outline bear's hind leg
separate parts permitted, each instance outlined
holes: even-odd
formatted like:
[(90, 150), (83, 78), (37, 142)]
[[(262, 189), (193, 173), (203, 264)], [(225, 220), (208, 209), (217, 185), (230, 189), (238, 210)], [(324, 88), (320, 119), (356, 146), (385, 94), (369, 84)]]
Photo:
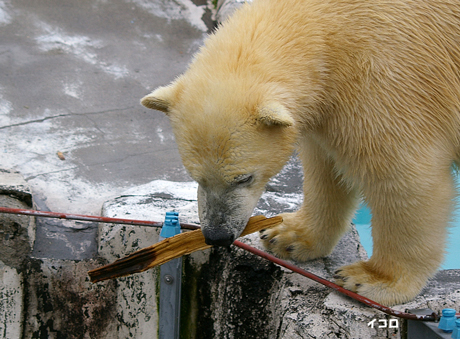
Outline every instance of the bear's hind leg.
[(394, 180), (388, 180), (382, 183), (373, 183), (372, 187), (368, 189), (366, 200), (373, 213), (372, 224), (372, 233), (374, 244), (372, 257), (366, 262), (359, 262), (343, 267), (336, 272), (336, 280), (342, 286), (383, 304), (388, 305), (406, 302), (412, 299), (419, 293), (426, 283), (428, 278), (433, 275), (442, 261), (448, 223), (453, 205), (454, 191), (454, 186), (449, 166), (446, 168), (435, 168), (418, 175), (418, 180), (402, 181)]
[(261, 232), (261, 239), (265, 247), (282, 258), (289, 258), (300, 261), (304, 261), (326, 256), (331, 252), (344, 233), (349, 229), (352, 217), (358, 203), (357, 195), (355, 191), (346, 186), (335, 170), (333, 161), (325, 155), (324, 151), (316, 144), (309, 140), (305, 140), (299, 155), (303, 163), (304, 175), (304, 200), (302, 206), (297, 212), (280, 214), (283, 218), (283, 223), (277, 226)]

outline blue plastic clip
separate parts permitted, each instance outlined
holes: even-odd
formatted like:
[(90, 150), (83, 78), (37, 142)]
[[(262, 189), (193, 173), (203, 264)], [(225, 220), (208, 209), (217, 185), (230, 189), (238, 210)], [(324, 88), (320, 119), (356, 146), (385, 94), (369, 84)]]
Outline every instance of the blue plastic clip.
[[(176, 258), (160, 266), (160, 285), (159, 308), (159, 339), (179, 339), (180, 317), (181, 289), (182, 263), (182, 258)], [(165, 221), (161, 230), (159, 240), (165, 239), (181, 233), (181, 230), (177, 212), (166, 212)]]
[(169, 211), (171, 212), (166, 212), (165, 221), (162, 228), (160, 233), (160, 237), (164, 238), (168, 238), (181, 233), (180, 222), (179, 224), (178, 216), (178, 212), (177, 212)]
[(455, 325), (451, 338), (454, 339), (460, 339), (460, 319), (457, 319), (455, 322), (456, 327)]
[(456, 319), (455, 314), (456, 316), (456, 310), (454, 309), (447, 308), (442, 310), (442, 314), (438, 327), (440, 329), (446, 333), (452, 333), (456, 325), (455, 324)]

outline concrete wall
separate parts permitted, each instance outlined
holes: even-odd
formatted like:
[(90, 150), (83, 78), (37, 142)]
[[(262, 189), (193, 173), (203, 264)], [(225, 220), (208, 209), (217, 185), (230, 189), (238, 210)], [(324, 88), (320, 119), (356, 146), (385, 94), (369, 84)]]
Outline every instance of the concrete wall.
[[(87, 271), (158, 241), (158, 229), (150, 227), (100, 224), (98, 228), (98, 255), (92, 259), (76, 260), (33, 257), (32, 244), (34, 224), (33, 218), (23, 216), (1, 215), (0, 233), (2, 237), (0, 275), (0, 338), (158, 338), (158, 268), (127, 277), (93, 284), (88, 279)], [(398, 328), (372, 328), (367, 325), (372, 320), (391, 319), (384, 314), (364, 306), (321, 285), (235, 247), (229, 249), (212, 249), (195, 253), (184, 258), (182, 287), (181, 338), (216, 339), (256, 338), (281, 339), (315, 338), (404, 338), (404, 322), (398, 321)], [(137, 219), (162, 220), (167, 210), (179, 210), (181, 222), (197, 222), (195, 194), (196, 184), (156, 181), (128, 191), (124, 195), (106, 202), (102, 210), (105, 216)], [(400, 310), (429, 307), (437, 312), (446, 307), (460, 309), (460, 272), (456, 270), (441, 272), (413, 302), (395, 307)], [(353, 230), (344, 237), (331, 255), (299, 266), (326, 279), (331, 279), (332, 272), (339, 266), (366, 257), (356, 231)], [(17, 194), (11, 185), (1, 185), (0, 198), (2, 205), (31, 207), (31, 197), (17, 173), (2, 172), (2, 179), (16, 178), (18, 185)], [(257, 234), (244, 237), (244, 242), (260, 248)], [(262, 199), (273, 199), (269, 192)]]

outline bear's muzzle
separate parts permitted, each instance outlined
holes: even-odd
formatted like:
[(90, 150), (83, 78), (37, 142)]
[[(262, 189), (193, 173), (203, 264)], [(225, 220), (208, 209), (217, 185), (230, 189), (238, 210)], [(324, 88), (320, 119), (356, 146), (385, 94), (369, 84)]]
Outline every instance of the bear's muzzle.
[(206, 228), (202, 229), (203, 235), (204, 235), (206, 244), (214, 246), (220, 246), (227, 247), (231, 245), (234, 241), (235, 239), (235, 235), (228, 231), (224, 229), (204, 229)]

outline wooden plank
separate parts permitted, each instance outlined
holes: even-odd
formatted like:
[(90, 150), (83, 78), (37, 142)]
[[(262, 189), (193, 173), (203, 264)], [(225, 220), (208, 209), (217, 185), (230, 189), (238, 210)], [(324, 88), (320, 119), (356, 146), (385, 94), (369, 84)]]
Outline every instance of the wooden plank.
[[(185, 232), (166, 239), (153, 245), (135, 252), (108, 265), (92, 270), (88, 272), (90, 278), (93, 283), (100, 281), (111, 279), (145, 271), (158, 265), (163, 264), (175, 258), (212, 247), (213, 246), (205, 244), (205, 239), (200, 229), (192, 231)], [(244, 236), (257, 231), (275, 226), (282, 222), (282, 217), (278, 216), (267, 218), (263, 216), (255, 216), (250, 218), (246, 227), (241, 236)]]

